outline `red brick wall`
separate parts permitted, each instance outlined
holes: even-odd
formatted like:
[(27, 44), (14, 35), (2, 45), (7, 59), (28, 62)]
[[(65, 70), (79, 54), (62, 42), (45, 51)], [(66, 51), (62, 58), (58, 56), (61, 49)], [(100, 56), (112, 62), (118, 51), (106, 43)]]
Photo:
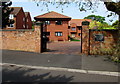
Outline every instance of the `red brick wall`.
[[(117, 35), (118, 31), (116, 30), (109, 30), (107, 31), (91, 31), (90, 34), (90, 54), (106, 54), (104, 53), (109, 54), (110, 54), (112, 49), (115, 44), (116, 46), (117, 39), (118, 41), (118, 36)], [(100, 42), (102, 41), (95, 41), (95, 36), (94, 35), (97, 34), (103, 34), (104, 36), (104, 41)]]
[(22, 30), (24, 29), (16, 30), (5, 30), (1, 31), (0, 29), (0, 34), (2, 34), (2, 36), (0, 38), (0, 44), (2, 44), (0, 47), (0, 49), (16, 50), (28, 51), (35, 52), (41, 52), (41, 37), (40, 39), (41, 35), (40, 28), (39, 26), (35, 26), (35, 30), (27, 29), (29, 30)]
[[(64, 41), (68, 41), (68, 21), (62, 21), (62, 25), (57, 25), (56, 26), (55, 21), (50, 21), (50, 25), (47, 25), (47, 32), (50, 32), (49, 40), (52, 41), (58, 41), (59, 39)], [(63, 36), (55, 36), (55, 32), (62, 32), (63, 34)]]

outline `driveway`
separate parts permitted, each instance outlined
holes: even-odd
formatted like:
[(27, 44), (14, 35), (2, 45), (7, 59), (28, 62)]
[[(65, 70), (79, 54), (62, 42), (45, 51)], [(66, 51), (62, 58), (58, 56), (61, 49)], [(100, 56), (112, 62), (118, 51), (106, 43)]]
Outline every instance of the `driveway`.
[(72, 41), (74, 42), (53, 42), (47, 43), (47, 50), (48, 48), (47, 52), (45, 52), (43, 53), (50, 54), (80, 54), (81, 50), (81, 44), (82, 43), (78, 42)]

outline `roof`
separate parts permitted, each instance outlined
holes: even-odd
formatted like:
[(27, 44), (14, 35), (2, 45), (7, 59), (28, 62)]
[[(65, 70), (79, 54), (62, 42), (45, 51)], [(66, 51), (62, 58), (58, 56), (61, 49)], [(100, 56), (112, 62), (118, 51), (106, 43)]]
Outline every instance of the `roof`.
[(42, 15), (37, 16), (34, 18), (72, 18), (67, 16), (66, 16), (56, 12), (52, 11), (47, 13), (46, 13)]
[(23, 7), (11, 7), (9, 8), (14, 8), (14, 10), (10, 13), (16, 15), (17, 15), (21, 9)]
[(71, 19), (69, 22), (69, 26), (72, 24), (76, 24), (78, 26), (82, 26), (82, 22), (85, 21), (91, 22), (93, 20), (89, 19)]

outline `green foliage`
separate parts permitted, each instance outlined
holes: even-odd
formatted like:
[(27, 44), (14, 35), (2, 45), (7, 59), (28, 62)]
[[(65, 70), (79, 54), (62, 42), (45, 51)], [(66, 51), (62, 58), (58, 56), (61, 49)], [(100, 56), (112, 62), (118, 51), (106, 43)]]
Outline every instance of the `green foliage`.
[(120, 23), (117, 19), (112, 25), (112, 27), (118, 28), (118, 26)]
[(5, 28), (6, 26), (7, 25), (15, 23), (14, 22), (14, 20), (10, 20), (9, 17), (10, 13), (14, 10), (13, 8), (9, 8), (9, 6), (13, 5), (12, 4), (11, 0), (10, 2), (1, 2), (2, 4), (2, 28)]
[(90, 15), (84, 18), (85, 19), (91, 19), (99, 22), (104, 23), (105, 19), (105, 17), (93, 15)]
[(72, 41), (80, 41), (80, 40), (70, 37), (70, 35), (68, 35), (69, 40)]
[(89, 26), (89, 29), (117, 29), (114, 27), (112, 27), (105, 22), (103, 23), (95, 21), (92, 21)]

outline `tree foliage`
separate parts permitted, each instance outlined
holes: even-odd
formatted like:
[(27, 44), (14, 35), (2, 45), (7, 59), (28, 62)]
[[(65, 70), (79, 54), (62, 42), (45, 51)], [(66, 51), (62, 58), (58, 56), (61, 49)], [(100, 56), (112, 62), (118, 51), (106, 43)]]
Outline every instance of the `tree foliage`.
[(93, 15), (89, 15), (83, 19), (90, 19), (101, 22), (102, 23), (105, 21), (105, 17)]
[(106, 23), (102, 23), (97, 21), (92, 21), (89, 26), (90, 29), (115, 29), (117, 28), (112, 27)]
[(14, 20), (9, 19), (10, 12), (11, 13), (14, 9), (13, 8), (9, 8), (10, 5), (11, 7), (12, 3), (11, 1), (8, 2), (1, 2), (2, 4), (2, 28), (5, 28), (6, 26), (7, 25), (15, 23), (14, 22)]
[(120, 23), (117, 19), (112, 25), (113, 27), (118, 28), (118, 26)]

